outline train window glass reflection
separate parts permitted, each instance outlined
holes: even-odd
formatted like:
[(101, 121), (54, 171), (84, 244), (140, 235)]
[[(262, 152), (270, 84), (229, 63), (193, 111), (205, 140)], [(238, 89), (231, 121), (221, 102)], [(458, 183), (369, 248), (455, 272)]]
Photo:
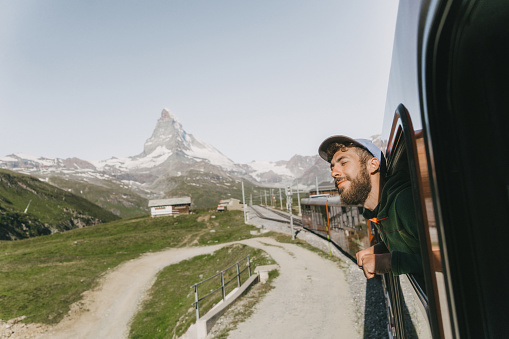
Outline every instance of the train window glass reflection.
[(386, 173), (388, 178), (397, 176), (407, 187), (411, 187), (410, 205), (407, 204), (407, 208), (411, 208), (414, 214), (412, 226), (414, 230), (412, 245), (414, 245), (412, 251), (418, 254), (419, 258), (420, 272), (413, 272), (396, 276), (389, 274), (385, 274), (383, 278), (386, 287), (393, 300), (392, 305), (394, 314), (403, 315), (402, 321), (397, 321), (395, 331), (398, 333), (405, 333), (407, 337), (431, 337), (430, 329), (428, 319), (428, 302), (425, 294), (424, 273), (424, 267), (422, 261), (422, 244), (419, 227), (423, 225), (419, 218), (420, 214), (417, 209), (421, 202), (414, 201), (416, 196), (416, 183), (412, 181), (411, 167), (413, 163), (408, 151), (406, 140), (398, 113), (396, 114), (393, 127), (386, 152)]
[[(426, 294), (425, 279), (426, 266), (421, 258), (427, 258), (427, 247), (424, 232), (424, 224), (420, 208), (422, 199), (417, 174), (421, 171), (417, 168), (420, 164), (416, 157), (415, 134), (404, 106), (400, 105), (396, 112), (386, 151), (387, 163), (387, 177), (398, 174), (410, 185), (412, 193), (411, 200), (415, 216), (415, 228), (420, 259), (421, 272), (394, 277), (390, 275), (385, 275), (384, 279), (392, 295), (399, 295), (395, 313), (404, 315), (404, 322), (399, 322), (397, 332), (404, 332), (411, 337), (431, 337), (429, 318), (429, 302)], [(404, 115), (402, 119), (400, 114)]]
[[(400, 187), (405, 187), (406, 191), (413, 193), (414, 188), (411, 181), (410, 168), (408, 154), (402, 131), (400, 130), (400, 136), (399, 141), (394, 147), (388, 155), (387, 162), (387, 178), (392, 178), (397, 177)], [(405, 205), (407, 211), (397, 211), (398, 214), (402, 214), (411, 215), (413, 220), (407, 227), (407, 229), (402, 229), (402, 236), (407, 235), (405, 242), (409, 245), (408, 253), (416, 254), (419, 258), (420, 270), (409, 272), (414, 275), (420, 285), (424, 285), (422, 263), (422, 259), (420, 259), (420, 240), (418, 234), (418, 213), (416, 212), (414, 207), (419, 205), (414, 202), (412, 197), (410, 203)], [(409, 191), (408, 188), (412, 189)]]

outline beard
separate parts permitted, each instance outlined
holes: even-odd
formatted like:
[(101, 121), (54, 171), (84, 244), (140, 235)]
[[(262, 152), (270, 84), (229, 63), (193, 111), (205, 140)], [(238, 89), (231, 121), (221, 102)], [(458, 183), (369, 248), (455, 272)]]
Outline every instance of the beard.
[(348, 176), (346, 176), (346, 179), (351, 182), (350, 189), (346, 190), (342, 187), (337, 187), (337, 180), (336, 182), (336, 186), (342, 202), (348, 205), (363, 205), (367, 198), (372, 188), (369, 174), (366, 168), (362, 168), (356, 178), (352, 179)]

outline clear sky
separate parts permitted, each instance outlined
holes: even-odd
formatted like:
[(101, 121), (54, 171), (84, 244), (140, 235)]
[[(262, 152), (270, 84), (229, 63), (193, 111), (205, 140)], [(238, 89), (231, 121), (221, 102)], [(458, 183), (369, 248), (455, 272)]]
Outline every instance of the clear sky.
[(381, 133), (398, 0), (259, 0), (255, 1), (225, 0), (106, 1), (98, 0), (0, 0), (0, 156), (16, 153), (25, 153), (37, 156), (99, 160), (137, 155), (142, 152), (145, 140), (150, 137), (163, 108), (168, 108), (177, 116), (187, 132), (212, 145), (235, 162), (248, 162), (252, 160), (287, 160), (295, 154), (314, 155), (322, 140), (333, 134), (345, 134), (355, 137), (367, 137)]

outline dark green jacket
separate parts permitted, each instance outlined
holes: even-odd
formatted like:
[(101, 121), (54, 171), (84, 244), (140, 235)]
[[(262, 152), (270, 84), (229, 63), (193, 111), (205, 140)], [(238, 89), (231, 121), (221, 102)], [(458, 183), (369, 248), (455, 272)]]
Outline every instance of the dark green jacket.
[(417, 229), (417, 223), (410, 184), (407, 173), (401, 172), (388, 178), (387, 182), (383, 188), (379, 204), (374, 211), (365, 210), (364, 217), (368, 219), (376, 218), (376, 225), (380, 233), (382, 240), (391, 253), (391, 269), (393, 274), (397, 275), (409, 273), (422, 274), (422, 267)]

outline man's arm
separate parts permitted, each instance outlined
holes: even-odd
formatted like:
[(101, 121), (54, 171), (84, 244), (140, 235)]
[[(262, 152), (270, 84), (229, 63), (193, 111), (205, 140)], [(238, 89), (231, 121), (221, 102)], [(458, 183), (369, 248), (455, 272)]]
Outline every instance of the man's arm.
[(391, 254), (391, 265), (393, 274), (398, 275), (410, 273), (422, 274), (422, 261), (420, 255), (420, 246), (417, 225), (417, 219), (414, 206), (411, 189), (406, 189), (398, 195), (396, 202), (396, 208), (399, 227), (404, 230), (401, 234), (406, 244), (410, 250), (410, 252), (402, 250), (394, 250)]
[(371, 279), (377, 274), (383, 274), (387, 273), (391, 271), (391, 253), (384, 253), (382, 254), (368, 254), (362, 257), (362, 268), (365, 275), (367, 279)]
[(391, 253), (391, 263), (392, 271), (394, 275), (398, 275), (410, 273), (418, 274), (422, 274), (423, 271), (422, 266), (422, 262), (421, 258), (419, 254), (414, 254), (395, 251)]
[(380, 242), (366, 249), (360, 251), (356, 253), (356, 257), (359, 268), (364, 270), (364, 274), (368, 279), (373, 277), (376, 271), (375, 262), (375, 256), (385, 255), (385, 257), (379, 257), (378, 262), (378, 271), (383, 271), (387, 270), (387, 260), (386, 256), (388, 255), (389, 259), (388, 263), (390, 271), (390, 254), (387, 248), (383, 242)]
[(361, 260), (364, 255), (369, 254), (378, 254), (389, 253), (389, 251), (383, 242), (380, 242), (366, 249), (360, 251), (356, 253), (356, 257), (358, 266), (361, 267), (362, 265), (362, 261)]

